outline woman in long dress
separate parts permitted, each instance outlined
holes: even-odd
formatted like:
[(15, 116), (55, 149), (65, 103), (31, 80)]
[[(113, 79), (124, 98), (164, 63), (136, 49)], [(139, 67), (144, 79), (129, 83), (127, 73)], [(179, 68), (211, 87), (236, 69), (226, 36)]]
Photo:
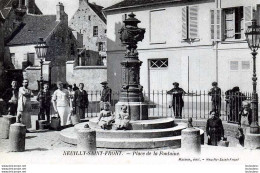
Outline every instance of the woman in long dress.
[(19, 88), (18, 101), (18, 105), (17, 110), (18, 120), (20, 121), (21, 118), (21, 123), (25, 125), (27, 129), (31, 128), (31, 110), (32, 112), (31, 103), (31, 97), (33, 97), (33, 94), (31, 90), (29, 89), (28, 88), (29, 82), (26, 78), (24, 81), (23, 79), (23, 87), (21, 87)]
[(69, 115), (71, 111), (70, 108), (70, 101), (69, 94), (68, 90), (67, 90), (63, 88), (63, 84), (62, 82), (58, 82), (57, 85), (58, 89), (53, 93), (52, 100), (53, 106), (56, 113), (58, 113), (59, 116), (61, 121), (61, 126), (64, 126), (70, 124), (69, 119)]

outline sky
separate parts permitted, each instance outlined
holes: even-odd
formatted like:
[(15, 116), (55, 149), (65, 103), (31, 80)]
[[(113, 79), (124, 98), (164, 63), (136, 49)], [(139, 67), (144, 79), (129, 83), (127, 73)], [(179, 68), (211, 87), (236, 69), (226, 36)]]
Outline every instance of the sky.
[[(63, 3), (65, 7), (65, 11), (68, 15), (69, 19), (70, 19), (78, 8), (79, 2), (79, 0), (35, 0), (36, 3), (40, 9), (43, 13), (44, 14), (56, 14), (56, 4), (57, 6), (58, 2), (62, 2)], [(89, 0), (89, 2), (94, 2), (98, 5), (100, 5), (104, 7), (107, 7), (114, 4), (119, 2), (123, 0)]]

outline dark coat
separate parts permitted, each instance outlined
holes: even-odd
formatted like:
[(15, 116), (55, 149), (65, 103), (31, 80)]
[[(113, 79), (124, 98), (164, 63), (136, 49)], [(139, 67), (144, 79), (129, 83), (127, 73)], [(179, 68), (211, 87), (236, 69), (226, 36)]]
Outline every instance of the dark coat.
[[(43, 101), (42, 99), (43, 103), (43, 106), (46, 107), (50, 107), (51, 103), (51, 99), (52, 99), (50, 92), (51, 91), (44, 92), (43, 90)], [(40, 101), (40, 96), (41, 92), (39, 92), (36, 99), (38, 100), (36, 101)]]
[(218, 87), (214, 88), (211, 88), (208, 94), (211, 96), (212, 96), (211, 99), (213, 102), (221, 102), (221, 89)]
[(186, 92), (181, 88), (173, 88), (169, 91), (167, 91), (167, 94), (172, 94), (173, 98), (172, 96), (172, 106), (177, 105), (175, 104), (180, 104), (181, 108), (182, 107), (184, 106), (184, 102), (182, 97), (184, 93), (185, 94)]
[(6, 90), (2, 96), (3, 99), (7, 104), (12, 97), (13, 95), (13, 89), (14, 91), (15, 96), (18, 100), (18, 95), (19, 89), (18, 88), (16, 89), (10, 88)]
[(219, 141), (222, 138), (220, 137), (224, 137), (224, 130), (222, 122), (220, 118), (211, 118), (207, 120), (206, 129), (206, 134), (210, 136), (213, 139), (215, 139)]
[(107, 87), (103, 89), (101, 95), (101, 101), (104, 102), (111, 102), (111, 98), (112, 90), (108, 87)]
[(79, 90), (75, 91), (75, 92), (73, 100), (73, 107), (76, 107), (87, 108), (89, 103), (88, 99), (88, 95), (86, 91), (84, 89), (82, 92)]

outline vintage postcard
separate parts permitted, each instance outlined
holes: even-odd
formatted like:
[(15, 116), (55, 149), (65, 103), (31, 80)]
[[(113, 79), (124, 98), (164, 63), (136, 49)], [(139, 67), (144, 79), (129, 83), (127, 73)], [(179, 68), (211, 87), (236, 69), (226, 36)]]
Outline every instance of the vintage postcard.
[(259, 173), (260, 158), (259, 91), (260, 62), (258, 53), (260, 45), (260, 0), (255, 0), (0, 0), (0, 167), (0, 173), (65, 172), (102, 171), (142, 171), (157, 172), (165, 168), (173, 171), (190, 172), (224, 172)]

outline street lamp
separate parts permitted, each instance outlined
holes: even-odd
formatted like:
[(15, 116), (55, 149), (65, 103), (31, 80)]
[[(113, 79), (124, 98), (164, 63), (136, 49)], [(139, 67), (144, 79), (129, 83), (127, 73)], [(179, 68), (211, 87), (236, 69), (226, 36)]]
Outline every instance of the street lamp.
[(254, 134), (258, 134), (259, 133), (258, 116), (258, 95), (256, 91), (257, 82), (256, 69), (256, 55), (258, 54), (257, 51), (260, 46), (260, 26), (258, 26), (255, 19), (252, 20), (252, 25), (248, 27), (248, 28), (245, 34), (246, 35), (246, 39), (248, 43), (250, 49), (251, 49), (253, 57), (253, 75), (252, 79), (253, 83), (253, 87), (252, 102), (251, 101), (252, 107), (252, 122), (250, 126), (250, 133)]
[(46, 57), (47, 51), (49, 46), (47, 46), (45, 40), (44, 42), (43, 38), (39, 38), (39, 42), (38, 43), (35, 47), (37, 56), (40, 60), (41, 69), (40, 80), (40, 98), (39, 96), (40, 100), (39, 99), (40, 103), (40, 113), (38, 119), (41, 120), (46, 119), (44, 118), (43, 105), (43, 74), (42, 69), (43, 63), (44, 61), (42, 60)]

